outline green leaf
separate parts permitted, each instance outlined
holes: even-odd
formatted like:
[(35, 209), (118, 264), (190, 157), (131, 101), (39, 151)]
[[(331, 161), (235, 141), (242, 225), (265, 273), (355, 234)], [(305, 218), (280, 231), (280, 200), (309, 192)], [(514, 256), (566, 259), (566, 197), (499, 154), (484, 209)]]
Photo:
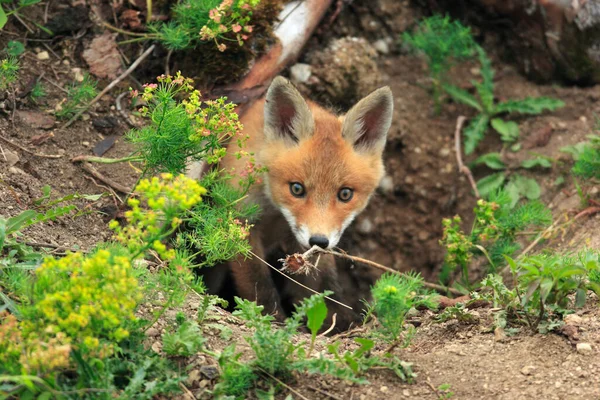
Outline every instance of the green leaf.
[(361, 356), (372, 349), (374, 346), (374, 341), (369, 339), (363, 338), (355, 338), (355, 342), (361, 345), (360, 346), (357, 350), (356, 349), (353, 355), (356, 357), (360, 357)]
[(6, 224), (6, 235), (9, 235), (19, 230), (23, 227), (27, 225), (27, 223), (37, 216), (37, 212), (33, 210), (27, 210), (22, 212), (18, 215), (14, 217), (9, 218)]
[(25, 52), (25, 48), (23, 44), (21, 42), (15, 41), (9, 41), (7, 45), (6, 52), (10, 55), (14, 57), (18, 57), (19, 56), (23, 53)]
[(501, 153), (493, 152), (481, 156), (474, 161), (475, 165), (485, 164), (487, 166), (492, 169), (499, 170), (506, 169), (506, 166), (502, 159)]
[(2, 29), (6, 24), (8, 20), (7, 16), (2, 6), (0, 6), (0, 29)]
[(474, 108), (481, 112), (483, 111), (483, 109), (479, 102), (477, 98), (466, 91), (456, 86), (448, 84), (444, 84), (442, 87), (455, 101), (459, 102)]
[(545, 303), (545, 302), (547, 298), (550, 293), (553, 286), (553, 280), (550, 278), (543, 278), (540, 284), (540, 295), (541, 301)]
[(542, 278), (540, 277), (529, 283), (526, 292), (523, 297), (522, 302), (522, 306), (525, 306), (529, 301), (531, 297), (539, 287), (542, 280)]
[(541, 194), (541, 189), (539, 185), (536, 180), (532, 178), (528, 178), (521, 175), (515, 175), (512, 181), (513, 181), (517, 188), (520, 194), (526, 197), (530, 200), (534, 200), (539, 198)]
[(327, 307), (325, 303), (324, 298), (320, 297), (320, 298), (306, 310), (307, 322), (307, 326), (311, 332), (313, 341), (326, 318), (327, 314)]
[(545, 158), (541, 157), (536, 157), (538, 158), (525, 160), (521, 163), (521, 167), (529, 169), (538, 166), (545, 168), (551, 168), (552, 164), (551, 161)]
[(521, 149), (522, 145), (521, 143), (515, 143), (510, 147), (511, 151), (516, 152), (517, 152)]
[(7, 220), (1, 217), (0, 218), (0, 253), (2, 249), (3, 249), (5, 240), (7, 235)]
[(502, 113), (513, 113), (528, 114), (532, 115), (539, 114), (546, 110), (552, 111), (562, 107), (566, 104), (562, 101), (557, 99), (545, 97), (539, 97), (535, 98), (529, 97), (522, 100), (511, 100), (498, 104), (495, 109), (495, 113), (499, 114)]
[(509, 205), (512, 210), (516, 205), (520, 199), (521, 197), (519, 190), (519, 189), (515, 183), (511, 180), (507, 184), (503, 190), (507, 193), (511, 200)]
[(586, 302), (586, 290), (582, 288), (580, 288), (576, 291), (575, 302), (575, 306), (576, 308), (580, 308), (584, 306)]
[(477, 183), (477, 187), (479, 191), (481, 196), (485, 198), (491, 193), (496, 191), (501, 188), (506, 178), (506, 172), (499, 172), (487, 176), (481, 179)]
[(484, 137), (488, 126), (489, 120), (487, 116), (481, 114), (476, 117), (472, 119), (463, 132), (464, 138), (464, 150), (467, 155), (471, 154), (479, 143)]
[(499, 118), (495, 118), (490, 121), (492, 126), (500, 135), (503, 142), (512, 142), (519, 138), (519, 128), (518, 124), (513, 121), (505, 121)]

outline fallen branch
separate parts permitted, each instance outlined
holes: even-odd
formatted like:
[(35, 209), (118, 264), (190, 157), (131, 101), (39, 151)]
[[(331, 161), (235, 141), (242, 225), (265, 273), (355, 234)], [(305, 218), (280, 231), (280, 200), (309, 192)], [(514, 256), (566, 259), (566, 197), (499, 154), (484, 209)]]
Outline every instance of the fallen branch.
[[(306, 273), (315, 268), (314, 264), (310, 262), (310, 258), (316, 254), (328, 254), (347, 259), (360, 263), (388, 272), (400, 275), (406, 275), (401, 272), (367, 259), (332, 250), (326, 250), (314, 245), (311, 249), (302, 254), (297, 253), (295, 254), (289, 255), (283, 260), (283, 269), (296, 273)], [(442, 292), (447, 292), (461, 296), (463, 293), (455, 289), (443, 286), (438, 284), (427, 282), (423, 282), (424, 286), (431, 289)]]
[(108, 178), (103, 175), (98, 171), (88, 162), (84, 162), (82, 165), (82, 168), (89, 173), (94, 177), (119, 192), (129, 195), (132, 191), (131, 189), (124, 186), (115, 182)]
[(39, 153), (36, 153), (29, 150), (24, 147), (19, 145), (4, 137), (0, 135), (0, 139), (9, 145), (14, 147), (28, 154), (38, 157), (42, 158), (57, 159), (62, 157), (62, 155), (51, 155)]
[(473, 176), (469, 168), (464, 165), (462, 158), (461, 139), (460, 140), (461, 135), (462, 127), (466, 119), (464, 116), (459, 116), (457, 120), (455, 134), (455, 146), (456, 158), (459, 170), (462, 174), (466, 175), (472, 187), (477, 198), (481, 197), (477, 188), (477, 186)]
[(61, 130), (67, 128), (74, 122), (95, 103), (113, 88), (135, 70), (144, 59), (149, 56), (151, 52), (155, 49), (155, 45), (151, 45), (137, 60), (132, 63), (130, 67), (101, 91), (95, 98), (78, 112), (68, 121), (61, 127)]

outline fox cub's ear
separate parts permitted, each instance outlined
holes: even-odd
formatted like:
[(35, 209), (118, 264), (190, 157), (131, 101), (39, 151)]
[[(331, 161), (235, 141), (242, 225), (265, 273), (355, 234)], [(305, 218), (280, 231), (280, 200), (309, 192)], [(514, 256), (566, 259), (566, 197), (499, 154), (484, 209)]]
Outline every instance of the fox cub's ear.
[(282, 77), (278, 76), (272, 82), (267, 92), (264, 110), (265, 134), (268, 140), (283, 140), (291, 144), (308, 137), (312, 135), (314, 131), (314, 120), (311, 112), (306, 102), (302, 96), (297, 90), (289, 81)]
[(392, 121), (393, 107), (393, 97), (390, 88), (386, 86), (375, 91), (358, 102), (347, 114), (344, 119), (342, 130), (342, 134), (346, 140), (353, 144), (356, 150), (360, 152), (382, 152), (385, 146), (386, 137)]

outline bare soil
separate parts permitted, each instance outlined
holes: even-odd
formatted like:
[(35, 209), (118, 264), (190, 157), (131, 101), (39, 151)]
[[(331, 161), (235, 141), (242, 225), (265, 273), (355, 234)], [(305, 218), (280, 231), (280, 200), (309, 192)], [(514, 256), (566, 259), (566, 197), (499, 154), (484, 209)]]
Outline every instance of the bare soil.
[[(485, 308), (474, 310), (479, 318), (476, 324), (464, 325), (455, 322), (435, 323), (431, 312), (422, 312), (414, 318), (418, 334), (409, 348), (395, 351), (399, 357), (413, 363), (418, 376), (414, 384), (404, 384), (389, 372), (375, 372), (367, 376), (372, 385), (358, 386), (331, 379), (300, 376), (277, 398), (283, 398), (293, 390), (310, 399), (367, 399), (440, 398), (440, 384), (449, 384), (457, 399), (600, 399), (600, 323), (596, 298), (578, 312), (577, 340), (572, 336), (530, 334), (526, 331), (499, 341), (490, 330), (493, 309)], [(377, 62), (382, 82), (390, 86), (395, 96), (394, 120), (385, 155), (388, 176), (366, 210), (349, 229), (344, 247), (348, 252), (403, 271), (415, 270), (434, 282), (445, 255), (440, 245), (442, 218), (460, 214), (469, 226), (475, 199), (467, 179), (457, 171), (454, 136), (457, 115), (474, 116), (465, 106), (448, 103), (439, 116), (434, 116), (432, 99), (422, 87), (427, 85), (425, 63), (392, 47), (390, 54), (379, 54)], [(55, 121), (51, 111), (65, 97), (61, 88), (76, 77), (73, 68), (87, 68), (79, 56), (80, 47), (74, 39), (55, 44), (48, 60), (39, 60), (36, 54), (46, 49), (31, 43), (22, 59), (22, 85), (41, 74), (49, 95), (38, 104), (25, 100), (18, 102), (16, 114), (0, 110), (0, 135), (27, 149), (29, 153), (0, 140), (0, 213), (11, 216), (30, 207), (48, 184), (57, 198), (75, 192), (89, 194), (109, 193), (96, 202), (79, 202), (87, 214), (32, 228), (25, 232), (26, 241), (54, 245), (60, 251), (78, 248), (86, 250), (110, 237), (106, 222), (115, 216), (122, 197), (72, 163), (71, 157), (91, 154), (97, 143), (115, 136), (115, 144), (104, 156), (121, 157), (131, 151), (123, 136), (130, 129), (116, 109), (115, 97), (135, 82), (126, 82), (106, 96), (72, 127), (61, 129), (62, 121)], [(564, 185), (555, 185), (556, 178), (568, 172), (572, 161), (559, 149), (583, 140), (592, 131), (596, 114), (600, 113), (600, 87), (584, 88), (534, 85), (518, 74), (515, 68), (494, 58), (494, 47), (488, 47), (497, 71), (496, 92), (499, 99), (546, 95), (562, 99), (567, 106), (550, 114), (518, 119), (525, 150), (506, 156), (515, 162), (538, 153), (559, 160), (550, 171), (536, 170), (527, 172), (543, 185), (542, 200), (551, 206), (555, 218), (570, 219), (584, 208), (573, 182), (567, 175)], [(319, 46), (332, 35), (361, 34), (371, 42), (382, 38), (394, 43), (397, 33), (410, 26), (414, 15), (405, 2), (382, 0), (375, 2), (384, 12), (359, 12), (377, 7), (358, 2), (356, 7), (342, 10), (340, 26), (325, 34), (326, 26), (311, 46)], [(570, 251), (585, 247), (600, 248), (600, 215), (581, 217), (536, 247)], [(199, 355), (180, 362), (192, 369), (186, 386), (198, 398), (211, 398), (206, 392), (216, 381), (201, 373), (202, 367), (215, 366), (215, 360)], [(233, 331), (231, 338), (225, 341), (215, 329), (205, 327), (210, 349), (217, 350), (234, 341), (247, 348), (242, 337), (250, 331), (221, 309), (215, 316)], [(138, 172), (128, 164), (97, 167), (104, 176), (127, 187), (133, 187)], [(175, 310), (171, 310), (149, 331), (148, 344), (156, 351), (161, 351), (160, 334), (174, 319)], [(364, 279), (359, 287), (366, 288), (379, 274), (359, 265), (351, 272)], [(468, 87), (468, 81), (477, 77), (475, 66), (466, 66), (453, 72)], [(481, 154), (501, 148), (499, 140), (491, 132), (477, 152)], [(599, 187), (585, 182), (582, 189), (593, 199), (598, 199)], [(33, 137), (50, 133), (55, 135), (39, 146), (28, 144)], [(591, 344), (592, 354), (580, 354), (576, 349), (577, 341)], [(199, 300), (190, 298), (183, 311), (195, 314)], [(41, 117), (51, 117), (51, 128), (36, 128)], [(0, 33), (0, 48), (16, 36)], [(353, 347), (352, 330), (342, 339), (348, 348)], [(22, 33), (22, 27), (8, 24), (5, 32)], [(322, 350), (325, 344), (340, 337), (322, 338), (316, 351)], [(475, 178), (483, 177), (490, 171), (474, 169)], [(29, 152), (62, 156), (55, 159), (36, 156)], [(18, 156), (17, 162), (9, 162), (8, 152)], [(150, 312), (153, 305), (145, 305), (140, 312)], [(26, 110), (34, 112), (34, 116), (19, 113)], [(83, 40), (90, 40), (92, 33), (88, 31)], [(128, 101), (125, 97), (122, 105), (127, 111)], [(368, 297), (366, 289), (356, 295)], [(377, 23), (387, 27), (377, 31)], [(476, 277), (485, 271), (473, 271)]]

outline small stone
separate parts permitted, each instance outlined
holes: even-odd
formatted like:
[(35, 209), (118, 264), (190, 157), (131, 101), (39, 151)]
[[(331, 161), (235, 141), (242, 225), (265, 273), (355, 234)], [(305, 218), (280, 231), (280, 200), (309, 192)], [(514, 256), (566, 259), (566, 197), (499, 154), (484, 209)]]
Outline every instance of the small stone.
[(207, 365), (200, 367), (200, 371), (202, 375), (209, 379), (213, 379), (217, 377), (219, 374), (218, 369), (214, 366), (205, 366)]
[(290, 68), (290, 76), (293, 81), (299, 83), (307, 83), (312, 74), (312, 68), (310, 65), (302, 63), (297, 63)]
[(90, 142), (88, 141), (83, 141), (82, 144), (82, 146), (87, 147), (91, 146), (90, 145)]
[(402, 395), (403, 393), (403, 396), (407, 397), (411, 397), (409, 396), (411, 395), (409, 390), (408, 389), (404, 389), (406, 390), (403, 390)]
[(82, 114), (81, 118), (82, 118), (83, 121), (87, 121), (91, 119), (89, 118), (91, 118), (89, 114)]
[(388, 194), (392, 192), (394, 189), (394, 185), (393, 178), (389, 175), (385, 175), (380, 182), (379, 187), (383, 192)]
[(374, 225), (369, 218), (363, 218), (357, 225), (357, 229), (360, 233), (364, 234), (368, 234), (372, 232), (374, 227)]
[(64, 59), (62, 62), (63, 65), (68, 66), (70, 65), (70, 61), (68, 59)]
[(39, 60), (44, 61), (42, 60), (47, 60), (51, 57), (49, 57), (49, 53), (46, 51), (42, 51), (37, 54), (38, 61)]
[(191, 371), (190, 372), (186, 381), (187, 386), (193, 386), (195, 383), (200, 381), (201, 374), (199, 370), (195, 369)]
[(5, 149), (3, 149), (3, 150), (0, 154), (0, 162), (5, 162), (10, 167), (11, 167), (18, 163), (19, 159), (19, 158), (18, 154), (9, 150)]
[(382, 54), (388, 54), (390, 53), (390, 49), (388, 44), (386, 40), (383, 39), (379, 39), (373, 43), (373, 48)]
[(151, 337), (156, 337), (160, 335), (160, 333), (157, 328), (151, 327), (145, 332), (146, 336)]
[(84, 80), (84, 76), (82, 73), (81, 68), (72, 68), (72, 70), (71, 70), (74, 75), (75, 79), (77, 82), (81, 82)]
[(446, 147), (445, 147), (441, 149), (439, 153), (441, 157), (447, 157), (450, 153), (450, 149)]
[(524, 375), (527, 376), (528, 376), (532, 375), (535, 370), (537, 369), (536, 367), (532, 365), (530, 365), (523, 367), (520, 372)]
[(580, 315), (572, 314), (570, 314), (564, 317), (564, 319), (565, 323), (569, 325), (573, 325), (577, 326), (581, 325), (582, 321), (582, 317), (578, 316)]
[(384, 393), (388, 392), (389, 388), (386, 386), (381, 386), (380, 389), (381, 392)]
[(162, 344), (159, 342), (154, 342), (151, 347), (152, 350), (157, 353), (160, 353), (162, 349)]
[(506, 340), (507, 336), (503, 328), (502, 328), (498, 326), (498, 327), (495, 328), (494, 333), (494, 340), (498, 342), (500, 342)]
[(576, 347), (578, 353), (583, 354), (591, 354), (593, 350), (592, 349), (591, 345), (588, 343), (578, 343)]

